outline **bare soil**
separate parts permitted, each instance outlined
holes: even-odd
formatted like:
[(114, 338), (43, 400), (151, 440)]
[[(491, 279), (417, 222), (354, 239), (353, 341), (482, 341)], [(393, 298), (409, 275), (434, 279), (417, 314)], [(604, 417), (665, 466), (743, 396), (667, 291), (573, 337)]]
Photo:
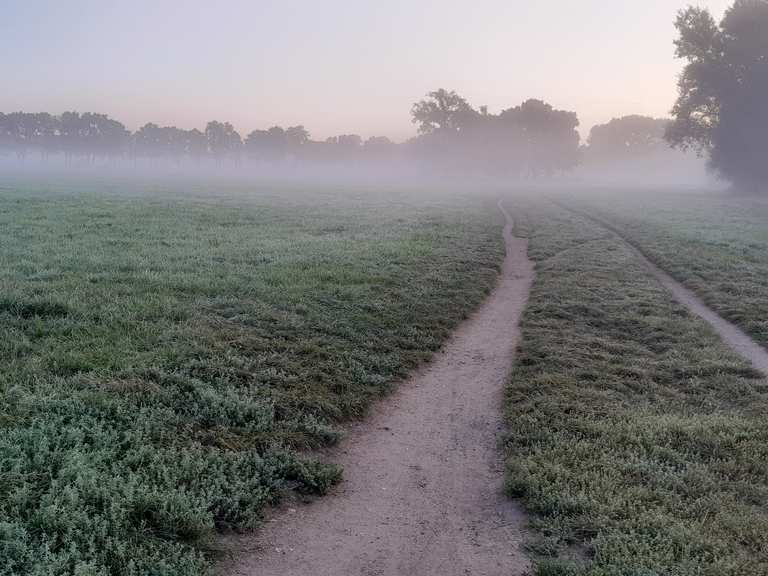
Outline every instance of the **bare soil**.
[(399, 386), (398, 391), (377, 406), (369, 418), (353, 427), (332, 458), (345, 468), (344, 480), (331, 495), (308, 504), (297, 504), (274, 511), (259, 533), (230, 539), (226, 544), (229, 555), (216, 571), (226, 575), (292, 576), (388, 576), (519, 575), (530, 569), (522, 548), (526, 519), (518, 506), (503, 495), (503, 467), (498, 442), (503, 430), (501, 411), (503, 389), (510, 373), (519, 337), (518, 325), (533, 279), (533, 266), (527, 256), (527, 240), (512, 235), (512, 218), (499, 202), (507, 221), (504, 233), (507, 251), (498, 286), (478, 311), (462, 324), (436, 357)]

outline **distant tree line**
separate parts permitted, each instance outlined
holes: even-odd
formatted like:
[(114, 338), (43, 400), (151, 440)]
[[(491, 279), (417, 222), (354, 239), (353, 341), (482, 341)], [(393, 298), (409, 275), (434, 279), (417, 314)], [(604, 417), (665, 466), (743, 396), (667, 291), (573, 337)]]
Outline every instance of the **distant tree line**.
[(67, 165), (76, 160), (94, 163), (100, 158), (137, 162), (211, 163), (237, 165), (245, 162), (271, 164), (287, 162), (354, 163), (403, 161), (424, 163), (444, 171), (457, 171), (522, 179), (565, 173), (585, 161), (591, 164), (618, 162), (669, 152), (670, 146), (684, 150), (692, 149), (707, 157), (712, 168), (739, 187), (752, 190), (768, 188), (768, 110), (768, 0), (736, 0), (719, 25), (706, 9), (691, 7), (678, 13), (676, 55), (688, 62), (679, 80), (679, 95), (670, 120), (630, 115), (593, 128), (585, 145), (580, 144), (577, 113), (558, 109), (540, 100), (529, 100), (493, 115), (486, 107), (475, 108), (453, 91), (438, 89), (412, 107), (411, 116), (419, 135), (399, 145), (382, 136), (365, 139), (351, 133), (315, 142), (303, 126), (254, 130), (243, 138), (229, 122), (210, 121), (202, 131), (147, 124), (132, 134), (119, 122), (103, 114), (67, 112), (57, 116), (47, 113), (0, 113), (0, 155), (12, 153), (22, 162), (32, 153), (43, 159), (62, 155)]
[(44, 158), (54, 154), (63, 153), (67, 161), (76, 156), (93, 160), (98, 156), (121, 155), (130, 139), (130, 134), (122, 124), (102, 114), (66, 112), (59, 116), (55, 116), (48, 113), (30, 113), (16, 112), (7, 115), (0, 113), (0, 150), (11, 150), (23, 161), (31, 152), (38, 152)]
[(236, 166), (246, 162), (250, 164), (278, 164), (288, 162), (342, 163), (376, 163), (398, 161), (412, 161), (435, 167), (441, 171), (491, 175), (514, 179), (527, 179), (567, 172), (577, 166), (584, 157), (606, 162), (622, 157), (641, 156), (659, 148), (669, 149), (662, 136), (670, 121), (634, 116), (614, 120), (605, 125), (593, 128), (586, 146), (581, 146), (577, 129), (579, 122), (576, 113), (556, 109), (541, 100), (529, 100), (493, 115), (484, 107), (476, 109), (455, 92), (439, 89), (413, 105), (411, 114), (419, 135), (398, 145), (384, 136), (365, 139), (355, 134), (339, 135), (315, 142), (303, 126), (279, 127), (252, 131), (244, 139), (229, 122), (209, 121), (204, 130), (189, 130), (149, 123), (132, 133), (121, 123), (103, 114), (67, 112), (57, 116), (46, 113), (0, 113), (0, 154), (13, 154), (22, 162), (33, 154), (45, 161), (54, 156), (63, 157), (65, 164), (120, 160), (151, 165), (161, 162)]
[(243, 138), (229, 122), (209, 121), (203, 130), (193, 129), (189, 130), (149, 123), (132, 133), (121, 123), (104, 114), (68, 112), (61, 114), (15, 112), (7, 114), (0, 113), (0, 154), (13, 154), (22, 162), (34, 153), (44, 160), (54, 155), (62, 155), (68, 165), (75, 159), (94, 162), (98, 159), (117, 159), (137, 161), (189, 161), (196, 162), (207, 161), (240, 163), (244, 160), (276, 162), (294, 158), (324, 160), (335, 160), (366, 156), (376, 158), (389, 154), (396, 146), (386, 137), (375, 137), (364, 141), (359, 135), (342, 135), (319, 142), (311, 140), (309, 132), (302, 126), (284, 128), (276, 126), (266, 130), (255, 130)]

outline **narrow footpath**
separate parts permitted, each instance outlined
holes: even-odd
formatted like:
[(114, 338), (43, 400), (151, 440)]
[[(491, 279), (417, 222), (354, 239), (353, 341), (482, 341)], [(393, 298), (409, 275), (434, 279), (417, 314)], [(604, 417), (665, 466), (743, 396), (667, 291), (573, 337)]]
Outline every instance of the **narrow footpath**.
[(275, 511), (258, 533), (235, 539), (228, 559), (219, 566), (218, 573), (228, 575), (279, 576), (511, 576), (524, 574), (530, 565), (521, 550), (526, 520), (518, 506), (503, 495), (503, 463), (498, 441), (503, 429), (501, 412), (503, 390), (511, 372), (519, 335), (518, 327), (535, 273), (527, 255), (527, 240), (512, 235), (513, 220), (500, 201), (499, 208), (507, 219), (504, 235), (507, 252), (498, 285), (482, 306), (460, 327), (433, 360), (400, 384), (397, 391), (376, 406), (369, 418), (354, 427), (336, 452), (335, 460), (344, 467), (344, 480), (331, 494), (312, 503)]

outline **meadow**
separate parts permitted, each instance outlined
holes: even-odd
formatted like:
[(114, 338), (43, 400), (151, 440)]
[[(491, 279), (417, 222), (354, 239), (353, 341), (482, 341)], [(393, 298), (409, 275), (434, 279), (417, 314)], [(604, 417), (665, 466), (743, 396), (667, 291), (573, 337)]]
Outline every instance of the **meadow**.
[(0, 182), (0, 558), (0, 575), (189, 575), (209, 573), (215, 532), (257, 527), (265, 509), (287, 493), (323, 494), (343, 472), (326, 463), (319, 448), (333, 445), (343, 433), (343, 422), (364, 416), (367, 408), (437, 349), (453, 329), (492, 289), (503, 254), (502, 221), (493, 200), (434, 196), (384, 190), (342, 191), (173, 183), (146, 185), (112, 182)]
[[(0, 180), (0, 559), (0, 574), (111, 576), (210, 574), (218, 549), (217, 534), (258, 528), (266, 510), (289, 494), (310, 498), (323, 494), (343, 476), (325, 451), (343, 437), (346, 422), (364, 417), (369, 407), (439, 348), (451, 332), (494, 288), (504, 251), (496, 196), (378, 188), (331, 188), (220, 183), (50, 180)], [(508, 197), (517, 235), (528, 237), (536, 277), (522, 324), (522, 341), (504, 397), (506, 492), (526, 507), (532, 529), (528, 546), (537, 576), (758, 575), (768, 573), (768, 427), (768, 383), (666, 292), (606, 222), (723, 315), (766, 344), (768, 239), (764, 225), (768, 202), (713, 194), (562, 192)]]
[[(535, 530), (529, 547), (536, 560), (537, 576), (678, 575), (756, 576), (768, 573), (768, 429), (765, 417), (768, 407), (768, 382), (722, 344), (705, 323), (677, 304), (619, 238), (597, 222), (544, 200), (516, 201), (517, 234), (528, 236), (537, 274), (522, 325), (522, 343), (506, 393), (507, 492), (523, 501)], [(692, 251), (713, 256), (700, 259), (700, 272), (732, 258), (720, 237), (760, 236), (760, 231), (746, 227), (738, 231), (725, 224), (715, 229), (693, 225), (680, 230), (669, 222), (695, 222), (696, 209), (682, 215), (682, 208), (660, 228), (646, 221), (623, 199), (624, 222), (635, 221), (647, 239), (660, 235), (651, 245), (665, 247), (668, 260), (693, 265), (682, 256), (671, 256), (694, 234)], [(596, 208), (592, 198), (569, 197), (569, 203), (584, 211), (607, 212), (608, 201)]]

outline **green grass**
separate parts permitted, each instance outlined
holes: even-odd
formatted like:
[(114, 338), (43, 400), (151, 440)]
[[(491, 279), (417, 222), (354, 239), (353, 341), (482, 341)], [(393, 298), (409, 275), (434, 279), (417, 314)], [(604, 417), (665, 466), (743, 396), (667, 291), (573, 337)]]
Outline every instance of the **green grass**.
[(678, 280), (695, 292), (711, 307), (723, 316), (738, 325), (764, 346), (768, 347), (768, 233), (768, 203), (765, 199), (727, 194), (642, 192), (630, 195), (603, 194), (599, 195), (589, 194), (586, 199), (592, 210), (603, 218), (620, 227), (624, 235), (641, 249), (646, 255)]
[(208, 540), (216, 530), (254, 528), (264, 508), (289, 491), (323, 494), (339, 477), (340, 470), (309, 455), (307, 450), (335, 443), (343, 421), (362, 416), (371, 403), (437, 349), (458, 321), (480, 302), (494, 284), (503, 250), (500, 219), (492, 201), (422, 198), (396, 192), (257, 190), (231, 185), (218, 190), (173, 185), (133, 187), (105, 182), (99, 185), (25, 185), (4, 183), (0, 196), (0, 575), (195, 575), (209, 571)]
[(594, 222), (544, 202), (518, 202), (519, 233), (530, 237), (530, 254), (537, 264), (537, 275), (522, 326), (523, 339), (507, 394), (507, 489), (511, 496), (521, 498), (531, 514), (536, 536), (529, 545), (537, 558), (536, 575), (645, 576), (754, 576), (768, 574), (768, 384), (725, 347), (705, 324), (673, 301), (622, 243)]

